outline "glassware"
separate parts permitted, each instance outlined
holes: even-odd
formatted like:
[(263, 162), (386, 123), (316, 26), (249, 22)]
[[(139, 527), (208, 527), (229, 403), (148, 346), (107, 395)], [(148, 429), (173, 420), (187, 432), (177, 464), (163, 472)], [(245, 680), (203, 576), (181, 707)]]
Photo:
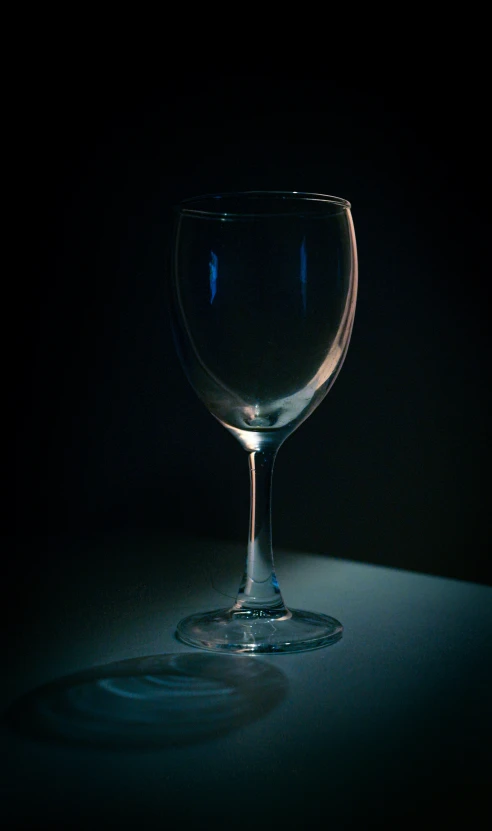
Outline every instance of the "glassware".
[(209, 195), (184, 200), (177, 208), (173, 242), (171, 314), (176, 347), (188, 379), (205, 406), (241, 444), (248, 454), (251, 486), (250, 528), (245, 571), (233, 607), (191, 615), (178, 623), (176, 635), (183, 643), (204, 649), (250, 653), (302, 651), (329, 645), (342, 637), (342, 625), (329, 615), (286, 608), (275, 575), (271, 538), (271, 484), (274, 461), (280, 445), (315, 410), (333, 384), (347, 352), (354, 319), (357, 288), (357, 254), (350, 204), (343, 199), (314, 193), (257, 191)]

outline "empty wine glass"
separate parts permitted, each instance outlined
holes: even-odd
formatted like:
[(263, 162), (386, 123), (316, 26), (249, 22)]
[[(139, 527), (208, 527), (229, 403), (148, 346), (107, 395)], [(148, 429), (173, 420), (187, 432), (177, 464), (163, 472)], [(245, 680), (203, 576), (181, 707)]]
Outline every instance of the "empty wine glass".
[(357, 286), (357, 253), (350, 203), (341, 198), (311, 193), (262, 191), (208, 195), (184, 200), (177, 208), (174, 232), (171, 289), (172, 324), (177, 350), (189, 381), (207, 408), (248, 452), (251, 487), (250, 528), (245, 570), (233, 607), (194, 614), (178, 623), (176, 635), (183, 643), (204, 649), (249, 653), (303, 651), (331, 644), (342, 636), (342, 623), (325, 614), (289, 609), (283, 602), (274, 567), (271, 538), (271, 482), (275, 456), (282, 443), (318, 406), (334, 382), (347, 352), (355, 313)]

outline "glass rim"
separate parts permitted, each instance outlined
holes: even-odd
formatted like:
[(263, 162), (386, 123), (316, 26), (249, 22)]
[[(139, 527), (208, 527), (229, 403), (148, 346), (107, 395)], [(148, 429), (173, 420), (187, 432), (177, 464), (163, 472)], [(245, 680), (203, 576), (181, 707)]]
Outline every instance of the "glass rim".
[(199, 206), (201, 202), (207, 204), (210, 200), (231, 200), (242, 198), (289, 199), (293, 202), (297, 201), (301, 204), (308, 202), (322, 203), (337, 206), (342, 209), (351, 211), (351, 203), (343, 198), (320, 193), (300, 191), (258, 190), (249, 190), (247, 191), (236, 191), (208, 193), (183, 199), (175, 208), (178, 213), (191, 216), (220, 217), (239, 217), (252, 216), (256, 217), (267, 216), (284, 216), (289, 214), (285, 212), (257, 211), (249, 211), (227, 210), (218, 206), (216, 210)]

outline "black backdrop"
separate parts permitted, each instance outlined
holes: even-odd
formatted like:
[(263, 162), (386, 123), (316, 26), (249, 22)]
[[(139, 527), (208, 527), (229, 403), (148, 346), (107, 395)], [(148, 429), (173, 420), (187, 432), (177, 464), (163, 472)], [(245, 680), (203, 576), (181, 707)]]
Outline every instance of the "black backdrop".
[(112, 531), (169, 529), (246, 540), (249, 495), (246, 454), (206, 411), (187, 384), (174, 352), (165, 305), (172, 206), (183, 197), (214, 191), (250, 189), (309, 190), (343, 196), (351, 201), (359, 249), (360, 289), (353, 339), (343, 370), (325, 401), (280, 450), (274, 482), (274, 541), (277, 547), (290, 547), (364, 561), (486, 582), (488, 529), (485, 474), (491, 459), (486, 447), (488, 381), (487, 238), (489, 224), (480, 199), (488, 164), (482, 84), (461, 68), (435, 64), (417, 74), (397, 71), (338, 73), (236, 75), (178, 72), (163, 66), (156, 84), (120, 71), (90, 73), (81, 65), (33, 76), (23, 103), (24, 132), (23, 165), (30, 173), (23, 230), (20, 328), (22, 352), (27, 358), (20, 377), (17, 455), (18, 503), (16, 534), (23, 538), (77, 540)]

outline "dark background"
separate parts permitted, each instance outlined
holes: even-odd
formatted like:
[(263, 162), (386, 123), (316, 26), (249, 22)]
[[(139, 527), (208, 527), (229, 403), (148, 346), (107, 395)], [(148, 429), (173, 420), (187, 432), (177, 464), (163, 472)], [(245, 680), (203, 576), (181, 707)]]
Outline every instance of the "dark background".
[(317, 191), (351, 200), (359, 250), (360, 290), (352, 343), (340, 377), (322, 405), (280, 450), (274, 481), (274, 545), (487, 583), (488, 516), (486, 494), (488, 403), (488, 221), (482, 197), (488, 172), (485, 87), (478, 65), (437, 58), (409, 69), (392, 65), (380, 70), (354, 67), (352, 71), (272, 72), (243, 75), (161, 67), (152, 81), (118, 66), (94, 73), (85, 62), (43, 64), (31, 77), (22, 104), (22, 169), (29, 185), (22, 223), (20, 299), (17, 467), (17, 523), (8, 528), (23, 540), (52, 540), (42, 557), (62, 546), (66, 557), (73, 542), (111, 532), (172, 530), (246, 541), (249, 490), (246, 455), (232, 437), (210, 416), (189, 387), (174, 351), (166, 309), (172, 206), (184, 197), (223, 190), (268, 189)]

